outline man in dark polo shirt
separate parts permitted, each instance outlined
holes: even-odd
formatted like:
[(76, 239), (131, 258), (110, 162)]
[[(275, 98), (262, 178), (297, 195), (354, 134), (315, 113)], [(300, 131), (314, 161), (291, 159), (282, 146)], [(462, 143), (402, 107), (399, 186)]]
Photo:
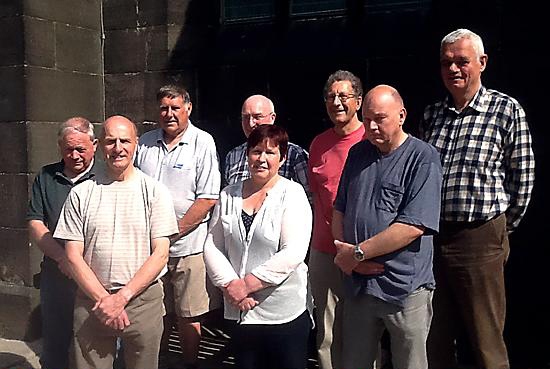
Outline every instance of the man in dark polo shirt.
[(71, 280), (63, 243), (53, 238), (52, 234), (56, 227), (61, 210), (68, 194), (72, 187), (94, 176), (94, 156), (97, 144), (92, 125), (86, 118), (74, 117), (61, 124), (58, 134), (58, 147), (62, 160), (43, 167), (37, 175), (32, 186), (32, 196), (28, 207), (27, 218), (30, 236), (44, 254), (41, 270), (40, 292), (42, 319), (43, 349), (40, 362), (43, 369), (68, 369), (68, 355), (72, 334), (74, 294), (76, 290), (76, 284)]

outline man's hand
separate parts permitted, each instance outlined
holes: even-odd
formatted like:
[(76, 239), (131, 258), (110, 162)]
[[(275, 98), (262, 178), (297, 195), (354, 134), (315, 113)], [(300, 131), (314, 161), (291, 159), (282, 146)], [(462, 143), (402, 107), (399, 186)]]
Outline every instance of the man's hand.
[(248, 290), (244, 279), (234, 279), (225, 286), (224, 290), (224, 294), (229, 301), (234, 305), (238, 306), (240, 302), (248, 296)]
[(103, 297), (98, 300), (92, 309), (99, 320), (104, 324), (108, 326), (112, 326), (113, 322), (122, 314), (126, 305), (128, 301), (119, 293), (108, 295)]
[(354, 268), (356, 268), (359, 263), (354, 257), (354, 245), (336, 240), (334, 242), (337, 250), (337, 254), (334, 259), (334, 263), (347, 275), (351, 275)]
[(380, 274), (384, 272), (384, 265), (370, 260), (366, 260), (362, 262), (359, 262), (357, 266), (352, 270), (355, 272), (364, 275), (376, 275)]
[(108, 326), (113, 329), (118, 330), (123, 330), (130, 325), (130, 323), (129, 319), (125, 310), (123, 310), (121, 314), (109, 324), (106, 326)]

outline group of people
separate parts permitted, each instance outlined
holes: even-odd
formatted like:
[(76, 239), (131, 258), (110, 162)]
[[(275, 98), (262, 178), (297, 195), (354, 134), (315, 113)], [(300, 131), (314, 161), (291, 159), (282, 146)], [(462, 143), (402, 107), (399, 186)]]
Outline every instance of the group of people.
[[(387, 331), (393, 369), (449, 369), (457, 366), (456, 344), (464, 328), (478, 368), (510, 368), (503, 333), (505, 317), (504, 266), (509, 255), (508, 234), (517, 227), (526, 210), (534, 182), (534, 160), (525, 112), (517, 101), (480, 83), (488, 61), (479, 35), (461, 28), (442, 38), (440, 53), (441, 77), (449, 95), (425, 109), (418, 139), (402, 129), (408, 113), (397, 89), (386, 84), (373, 87), (364, 95), (360, 78), (342, 69), (330, 75), (323, 90), (326, 112), (334, 125), (314, 138), (308, 151), (290, 142), (286, 131), (277, 125), (274, 103), (262, 94), (248, 97), (241, 108), (242, 127), (247, 141), (229, 152), (220, 166), (213, 136), (191, 124), (192, 101), (182, 86), (167, 85), (158, 89), (159, 127), (139, 136), (135, 123), (122, 115), (111, 116), (103, 123), (97, 140), (91, 122), (78, 116), (63, 123), (57, 136), (61, 162), (44, 166), (34, 181), (28, 215), (30, 235), (44, 253), (41, 274), (43, 344), (42, 368), (112, 368), (115, 355), (122, 355), (126, 368), (149, 369), (165, 366), (170, 332), (177, 326), (185, 368), (197, 368), (201, 323), (222, 306), (225, 319), (229, 320), (237, 368), (306, 368), (309, 334), (315, 325), (319, 367), (323, 369), (376, 368), (382, 364), (380, 338)], [(101, 148), (104, 160), (94, 160), (97, 145)]]

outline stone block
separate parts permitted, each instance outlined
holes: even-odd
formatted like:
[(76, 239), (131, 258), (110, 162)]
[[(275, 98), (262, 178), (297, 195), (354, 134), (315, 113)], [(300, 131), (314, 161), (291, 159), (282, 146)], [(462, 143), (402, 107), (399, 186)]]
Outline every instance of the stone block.
[(167, 0), (137, 0), (138, 18), (138, 22), (139, 26), (144, 26), (165, 25), (167, 20)]
[(39, 290), (31, 287), (18, 286), (0, 281), (0, 300), (3, 304), (0, 304), (0, 315), (2, 318), (0, 321), (0, 337), (28, 341), (33, 341), (39, 338), (41, 333), (40, 325)]
[(53, 68), (55, 65), (55, 56), (56, 52), (55, 47), (54, 23), (51, 21), (25, 16), (24, 18), (24, 30), (25, 46), (24, 50), (25, 56), (25, 62), (29, 65)]
[[(8, 174), (0, 173), (0, 214), (3, 214), (0, 218), (0, 230), (2, 227), (21, 228), (26, 228), (26, 223), (25, 218), (28, 199), (28, 174)], [(3, 247), (2, 255), (6, 252), (5, 247)], [(4, 238), (0, 238), (0, 240), (4, 240)]]
[(57, 130), (58, 132), (60, 122), (28, 122), (26, 126), (27, 132), (28, 172), (33, 173), (37, 173), (42, 166), (54, 162), (59, 161), (60, 157), (57, 145)]
[(0, 3), (0, 18), (17, 16), (22, 15), (23, 9), (22, 5), (22, 1), (18, 0), (2, 0)]
[(146, 33), (142, 30), (114, 30), (106, 32), (105, 49), (105, 73), (122, 73), (139, 72), (145, 70), (145, 54), (146, 46), (145, 39)]
[(40, 271), (40, 263), (43, 255), (36, 245), (31, 247), (27, 229), (25, 224), (25, 228), (0, 228), (0, 238), (4, 242), (0, 256), (0, 282), (21, 286), (33, 286), (33, 276)]
[(24, 43), (23, 24), (22, 17), (17, 16), (3, 18), (1, 19), (3, 31), (0, 34), (0, 66), (7, 66), (22, 65), (24, 61)]
[(101, 0), (22, 0), (24, 8), (24, 15), (44, 19), (97, 30), (101, 29)]
[(167, 30), (166, 26), (160, 26), (156, 27), (150, 27), (145, 30), (146, 36), (146, 71), (156, 71), (165, 70), (167, 67), (169, 59), (169, 50), (167, 42)]
[(187, 22), (187, 10), (190, 6), (191, 0), (167, 0), (167, 24), (177, 24), (182, 25)]
[(57, 23), (55, 30), (57, 67), (62, 70), (75, 71), (98, 74), (102, 74), (101, 45), (101, 36), (100, 31)]
[(59, 122), (73, 116), (82, 116), (92, 121), (101, 121), (103, 117), (103, 83), (102, 76), (71, 72), (67, 72), (42, 68), (27, 67), (27, 81), (26, 95), (27, 105), (26, 110), (27, 120), (34, 121)]
[(135, 29), (138, 25), (138, 13), (136, 5), (136, 0), (103, 0), (103, 12), (104, 26), (106, 30), (117, 30), (130, 28)]
[(0, 67), (0, 122), (13, 121), (23, 121), (25, 118), (25, 85), (24, 68), (21, 66), (11, 66), (9, 67)]
[(141, 122), (144, 117), (144, 73), (135, 73), (127, 74), (111, 74), (105, 76), (105, 109), (107, 117), (117, 114), (122, 114), (128, 117), (137, 123)]
[(0, 173), (13, 174), (21, 173), (27, 171), (27, 140), (25, 127), (24, 123), (18, 122), (0, 122), (0, 148), (2, 148), (2, 159), (0, 162)]

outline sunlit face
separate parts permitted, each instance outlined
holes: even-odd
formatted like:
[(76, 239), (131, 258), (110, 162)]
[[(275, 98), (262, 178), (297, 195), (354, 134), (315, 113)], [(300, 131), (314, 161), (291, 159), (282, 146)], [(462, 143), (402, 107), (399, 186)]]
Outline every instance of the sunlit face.
[(192, 110), (192, 102), (185, 102), (183, 96), (178, 96), (174, 98), (167, 97), (161, 98), (160, 105), (159, 125), (163, 129), (165, 137), (171, 140), (177, 137), (185, 131), (188, 125), (189, 117)]
[(133, 165), (133, 159), (137, 144), (137, 138), (135, 128), (131, 122), (121, 117), (117, 117), (108, 119), (104, 125), (105, 136), (99, 141), (103, 152), (106, 165), (112, 171), (116, 173), (121, 173), (125, 171)]
[(365, 126), (365, 137), (382, 152), (386, 154), (398, 146), (398, 141), (402, 132), (402, 126), (406, 117), (406, 110), (389, 94), (379, 94), (366, 99), (362, 111), (363, 122)]
[(362, 97), (356, 95), (352, 87), (351, 81), (337, 81), (332, 84), (325, 97), (326, 111), (331, 121), (338, 126), (343, 126), (352, 121), (356, 116), (356, 114), (361, 105)]
[(253, 179), (263, 181), (267, 181), (277, 175), (278, 171), (285, 159), (281, 160), (281, 154), (278, 145), (273, 144), (272, 140), (267, 139), (249, 150), (248, 155), (248, 162), (250, 174)]
[(257, 98), (252, 98), (246, 100), (241, 109), (241, 118), (242, 128), (245, 135), (248, 138), (250, 134), (258, 125), (267, 124), (273, 124), (276, 116), (271, 106), (265, 99)]
[(64, 164), (64, 170), (72, 176), (76, 176), (86, 170), (92, 162), (97, 146), (97, 140), (92, 141), (89, 135), (75, 130), (67, 131), (59, 143), (59, 148)]
[(485, 55), (478, 56), (473, 46), (473, 42), (467, 38), (463, 38), (451, 44), (446, 44), (442, 47), (440, 59), (441, 76), (444, 84), (453, 97), (463, 96), (478, 90), (481, 84), (481, 74), (484, 70), (486, 66), (487, 56)]

